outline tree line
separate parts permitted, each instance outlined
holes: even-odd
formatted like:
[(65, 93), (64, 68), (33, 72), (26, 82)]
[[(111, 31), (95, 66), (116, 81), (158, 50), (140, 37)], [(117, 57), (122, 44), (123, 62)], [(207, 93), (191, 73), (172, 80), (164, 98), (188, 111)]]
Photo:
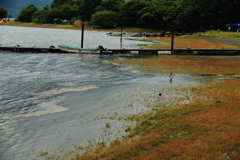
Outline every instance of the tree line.
[(47, 23), (52, 23), (54, 19), (58, 18), (71, 20), (72, 21), (79, 19), (83, 21), (89, 21), (91, 25), (97, 25), (103, 27), (112, 27), (117, 26), (132, 27), (155, 28), (159, 28), (163, 29), (170, 28), (174, 25), (176, 29), (186, 31), (192, 31), (210, 29), (222, 29), (226, 27), (226, 24), (231, 24), (240, 23), (240, 0), (164, 0), (131, 0), (127, 1), (121, 0), (53, 0), (51, 6), (46, 6), (42, 9), (38, 9), (35, 5), (30, 5), (22, 9), (17, 19), (22, 22)]
[(2, 18), (6, 18), (7, 16), (7, 9), (6, 9), (2, 7), (0, 7), (0, 20)]

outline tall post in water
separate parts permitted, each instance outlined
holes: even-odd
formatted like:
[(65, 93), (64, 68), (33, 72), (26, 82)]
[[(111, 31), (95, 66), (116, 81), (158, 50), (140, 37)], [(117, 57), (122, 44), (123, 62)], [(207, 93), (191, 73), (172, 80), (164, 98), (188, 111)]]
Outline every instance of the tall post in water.
[(172, 34), (171, 47), (171, 54), (174, 54), (173, 50), (174, 48), (174, 36), (175, 32), (174, 25), (172, 27)]
[(82, 22), (82, 28), (81, 41), (81, 48), (83, 48), (84, 34), (84, 22)]
[(120, 45), (121, 50), (122, 48), (122, 17), (121, 19), (121, 32)]

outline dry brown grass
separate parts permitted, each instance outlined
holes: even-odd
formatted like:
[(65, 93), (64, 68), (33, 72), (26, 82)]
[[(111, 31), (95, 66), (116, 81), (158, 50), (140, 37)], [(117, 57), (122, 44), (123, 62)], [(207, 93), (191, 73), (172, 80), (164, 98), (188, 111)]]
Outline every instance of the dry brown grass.
[[(223, 49), (221, 48), (230, 49), (236, 49), (236, 46), (234, 46), (218, 43), (213, 42), (201, 39), (188, 38), (176, 37), (174, 39), (174, 48), (177, 49), (190, 48), (207, 49)], [(171, 47), (171, 37), (161, 37), (157, 38), (149, 38), (145, 40), (150, 40), (160, 42), (164, 42), (167, 44), (163, 44), (151, 45), (147, 46), (146, 48), (159, 49), (157, 48), (166, 49), (170, 49)]]
[[(229, 159), (234, 160), (238, 160), (240, 156), (240, 91), (240, 79), (234, 79), (222, 80), (210, 87), (194, 87), (190, 88), (195, 97), (193, 101), (187, 104), (174, 106), (171, 108), (160, 109), (153, 114), (144, 115), (146, 120), (139, 123), (133, 131), (129, 135), (127, 141), (114, 141), (110, 147), (104, 147), (92, 153), (87, 153), (72, 159), (77, 159), (122, 160), (183, 160), (211, 160), (215, 159), (222, 160)], [(173, 69), (180, 68), (178, 71), (182, 73), (191, 73), (193, 67), (197, 67), (196, 72), (199, 73), (212, 73), (231, 74), (233, 73), (240, 74), (239, 65), (239, 57), (217, 57), (176, 56), (164, 56), (164, 59), (146, 59), (146, 61), (141, 59), (129, 59), (124, 63), (135, 63), (135, 65), (148, 68), (155, 68), (149, 66), (167, 66), (165, 72), (169, 72)], [(157, 70), (160, 72), (163, 70)]]

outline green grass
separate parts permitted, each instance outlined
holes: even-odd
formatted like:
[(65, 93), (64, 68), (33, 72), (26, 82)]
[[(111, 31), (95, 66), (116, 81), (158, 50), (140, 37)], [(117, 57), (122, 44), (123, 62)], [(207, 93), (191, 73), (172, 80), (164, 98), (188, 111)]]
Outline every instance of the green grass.
[(18, 25), (19, 24), (24, 26), (28, 26), (37, 25), (35, 23), (31, 22), (32, 23), (22, 22), (7, 22), (3, 24), (6, 25), (14, 25), (14, 24)]
[(67, 27), (68, 28), (74, 27), (74, 25), (56, 25), (56, 27), (61, 28)]

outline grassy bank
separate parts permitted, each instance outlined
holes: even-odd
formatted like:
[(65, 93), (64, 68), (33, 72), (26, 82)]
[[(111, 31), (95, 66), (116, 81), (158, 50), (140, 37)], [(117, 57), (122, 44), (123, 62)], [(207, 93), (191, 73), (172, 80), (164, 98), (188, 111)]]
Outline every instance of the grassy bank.
[(124, 64), (130, 64), (147, 72), (156, 73), (182, 73), (217, 74), (211, 76), (217, 76), (221, 75), (225, 79), (215, 79), (213, 84), (200, 87), (194, 87), (182, 89), (182, 93), (186, 90), (190, 90), (194, 97), (190, 103), (186, 104), (179, 104), (166, 108), (155, 110), (151, 113), (142, 115), (135, 115), (132, 119), (138, 121), (138, 124), (123, 141), (117, 140), (111, 143), (111, 146), (107, 147), (101, 143), (95, 150), (71, 159), (78, 160), (90, 159), (113, 160), (133, 159), (144, 160), (150, 159), (157, 160), (175, 159), (182, 160), (205, 159), (210, 160), (214, 159), (223, 160), (228, 159), (237, 160), (240, 156), (240, 106), (239, 108), (240, 100), (240, 83), (239, 74), (240, 76), (239, 64), (240, 56), (232, 57), (216, 56), (210, 57), (188, 56), (161, 56), (161, 58), (135, 59), (130, 59), (121, 62)]

